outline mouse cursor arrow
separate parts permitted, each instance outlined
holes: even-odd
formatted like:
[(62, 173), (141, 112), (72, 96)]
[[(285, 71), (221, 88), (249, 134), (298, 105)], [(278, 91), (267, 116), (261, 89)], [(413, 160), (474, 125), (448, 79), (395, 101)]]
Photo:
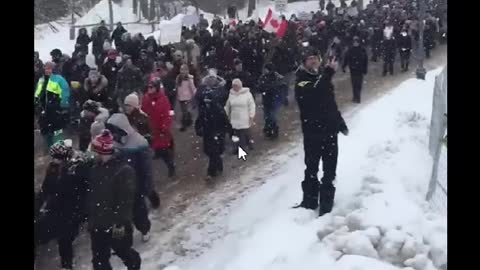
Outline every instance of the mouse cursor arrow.
[(244, 159), (242, 160), (246, 161), (246, 156), (248, 155), (239, 145), (238, 150), (238, 159)]

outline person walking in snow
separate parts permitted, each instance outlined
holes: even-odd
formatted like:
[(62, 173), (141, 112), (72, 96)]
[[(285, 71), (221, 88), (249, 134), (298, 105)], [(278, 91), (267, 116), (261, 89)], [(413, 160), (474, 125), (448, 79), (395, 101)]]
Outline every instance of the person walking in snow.
[(150, 82), (147, 87), (147, 92), (142, 101), (142, 109), (149, 117), (149, 121), (151, 129), (152, 139), (150, 144), (154, 152), (154, 158), (156, 159), (161, 158), (167, 166), (168, 170), (168, 176), (172, 178), (175, 174), (174, 154), (173, 149), (174, 145), (173, 141), (173, 137), (170, 130), (172, 122), (171, 107), (168, 99), (161, 88), (160, 81), (156, 81), (154, 82)]
[(73, 269), (73, 242), (78, 235), (80, 224), (84, 222), (86, 218), (85, 203), (88, 187), (89, 165), (87, 159), (81, 156), (75, 156), (70, 142), (61, 140), (52, 145), (48, 153), (52, 159), (47, 168), (45, 177), (40, 192), (35, 195), (35, 217), (34, 234), (35, 238), (34, 245), (35, 253), (38, 245), (43, 245), (54, 239), (57, 240), (61, 265), (62, 269)]
[(79, 135), (79, 150), (83, 152), (87, 151), (91, 141), (91, 139), (95, 137), (99, 134), (101, 130), (105, 129), (105, 123), (109, 116), (109, 112), (106, 108), (102, 107), (100, 103), (92, 100), (88, 100), (82, 105), (83, 109), (79, 116), (81, 116), (80, 121), (78, 137)]
[(384, 63), (383, 66), (383, 71), (382, 76), (386, 76), (388, 71), (389, 72), (391, 76), (394, 72), (394, 68), (393, 68), (395, 60), (396, 50), (396, 42), (395, 40), (393, 31), (394, 31), (393, 27), (391, 23), (387, 23), (387, 25), (384, 30), (384, 38), (382, 44), (382, 50)]
[(119, 106), (123, 105), (125, 98), (130, 94), (134, 92), (139, 93), (143, 90), (144, 84), (142, 73), (139, 68), (134, 65), (131, 58), (128, 55), (125, 59), (125, 63), (119, 71), (117, 77), (117, 86), (116, 88), (117, 102)]
[(127, 31), (123, 26), (121, 22), (117, 22), (116, 28), (115, 29), (112, 33), (111, 38), (112, 41), (114, 41), (115, 46), (118, 51), (123, 51), (123, 47), (124, 43), (122, 39), (122, 35), (125, 33), (127, 33)]
[(182, 64), (180, 70), (180, 74), (178, 75), (176, 80), (177, 96), (178, 101), (179, 101), (182, 114), (181, 121), (181, 127), (180, 131), (185, 131), (188, 127), (192, 125), (192, 118), (190, 110), (190, 106), (191, 101), (195, 94), (196, 88), (194, 82), (194, 76), (189, 73), (189, 69), (187, 64)]
[(255, 102), (249, 88), (243, 88), (242, 81), (237, 78), (232, 81), (232, 89), (230, 90), (230, 94), (225, 106), (225, 110), (232, 126), (233, 130), (233, 134), (232, 139), (235, 146), (233, 154), (237, 154), (238, 146), (240, 146), (244, 149), (249, 148), (247, 149), (253, 150), (253, 141), (250, 134), (250, 128), (253, 124), (256, 108)]
[(353, 39), (353, 43), (352, 47), (347, 50), (342, 68), (345, 73), (345, 69), (348, 65), (350, 72), (353, 91), (353, 102), (357, 103), (361, 103), (361, 93), (363, 82), (363, 77), (367, 74), (368, 66), (368, 56), (366, 51), (361, 45), (360, 37), (356, 36)]
[(80, 28), (78, 34), (76, 41), (76, 45), (78, 45), (78, 51), (82, 52), (85, 56), (86, 55), (88, 54), (88, 46), (91, 42), (92, 41), (90, 37), (88, 36), (87, 29), (85, 28)]
[(223, 173), (223, 164), (222, 155), (225, 150), (225, 137), (226, 133), (231, 133), (232, 128), (223, 106), (224, 101), (224, 90), (222, 89), (225, 81), (221, 82), (216, 75), (212, 74), (204, 78), (195, 98), (198, 105), (199, 114), (195, 122), (195, 131), (197, 136), (203, 137), (203, 151), (209, 157), (209, 162), (207, 172), (207, 181)]
[(88, 77), (84, 82), (84, 88), (86, 92), (89, 99), (99, 102), (104, 106), (108, 108), (111, 108), (112, 101), (109, 95), (108, 86), (109, 83), (105, 76), (101, 74), (96, 70), (90, 70)]
[(284, 92), (283, 88), (284, 89), (288, 87), (284, 80), (284, 77), (277, 73), (274, 68), (273, 64), (270, 63), (265, 66), (265, 74), (260, 77), (259, 82), (259, 90), (262, 94), (262, 100), (264, 111), (264, 119), (265, 123), (263, 131), (266, 137), (269, 138), (274, 139), (278, 138), (279, 129), (276, 118), (278, 108), (282, 102), (282, 92)]
[(138, 252), (132, 248), (133, 242), (133, 231), (132, 222), (134, 210), (136, 186), (136, 174), (134, 169), (122, 158), (116, 155), (113, 144), (114, 144), (113, 137), (110, 131), (104, 129), (100, 134), (92, 140), (92, 149), (95, 154), (96, 163), (92, 168), (90, 176), (90, 190), (87, 197), (88, 227), (90, 233), (92, 252), (92, 262), (94, 270), (111, 270), (110, 258), (113, 250), (115, 255), (121, 258), (126, 267), (130, 270), (139, 270), (141, 266), (141, 258)]
[(124, 105), (124, 111), (128, 119), (131, 126), (139, 133), (150, 143), (152, 138), (151, 139), (151, 134), (150, 121), (149, 117), (145, 112), (140, 109), (140, 103), (139, 98), (134, 92), (125, 98)]
[[(303, 52), (303, 65), (299, 67), (296, 73), (295, 95), (300, 111), (300, 115), (304, 140), (305, 162), (306, 167), (304, 179), (302, 183), (303, 197), (302, 202), (296, 207), (300, 207), (313, 210), (318, 207), (320, 194), (320, 215), (328, 213), (332, 210), (334, 200), (335, 190), (333, 183), (336, 176), (336, 171), (338, 152), (338, 141), (337, 134), (341, 131), (344, 135), (348, 135), (348, 129), (338, 109), (335, 99), (332, 78), (338, 65), (335, 58), (327, 62), (324, 72), (320, 76), (318, 69), (320, 65), (318, 53), (312, 50), (307, 50)], [(323, 174), (321, 185), (317, 176), (320, 159), (322, 160)]]
[(409, 67), (409, 63), (412, 47), (412, 38), (408, 33), (407, 29), (404, 27), (400, 33), (398, 40), (398, 45), (400, 56), (401, 66), (402, 72), (404, 72), (408, 71)]
[(42, 136), (44, 137), (45, 143), (48, 149), (57, 141), (62, 139), (63, 130), (67, 124), (69, 119), (69, 109), (70, 89), (68, 84), (62, 76), (57, 74), (52, 74), (56, 64), (52, 62), (47, 62), (44, 67), (44, 74), (38, 81), (34, 95), (36, 107), (38, 107), (40, 112), (38, 122)]
[(152, 171), (152, 152), (146, 139), (131, 127), (126, 114), (116, 113), (111, 116), (107, 121), (106, 128), (111, 131), (114, 138), (114, 146), (120, 156), (128, 161), (135, 170), (136, 176), (136, 189), (133, 210), (133, 221), (136, 227), (142, 234), (142, 239), (145, 243), (150, 237), (149, 233), (151, 228), (151, 223), (148, 216), (148, 210), (145, 199), (146, 197), (150, 199), (153, 208), (159, 208), (159, 201), (156, 195), (154, 187)]

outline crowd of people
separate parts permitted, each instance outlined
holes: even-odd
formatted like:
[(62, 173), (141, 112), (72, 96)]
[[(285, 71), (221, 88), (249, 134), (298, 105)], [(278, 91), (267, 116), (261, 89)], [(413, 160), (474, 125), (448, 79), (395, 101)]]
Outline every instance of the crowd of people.
[[(334, 181), (338, 154), (337, 133), (348, 134), (348, 128), (337, 107), (333, 91), (332, 78), (338, 68), (350, 71), (352, 83), (352, 101), (360, 104), (363, 78), (368, 73), (368, 62), (383, 60), (383, 72), (379, 76), (393, 75), (396, 55), (400, 55), (401, 72), (408, 71), (411, 51), (419, 47), (419, 21), (414, 1), (372, 0), (363, 11), (357, 9), (355, 0), (348, 4), (342, 0), (340, 6), (321, 0), (318, 11), (312, 11), (308, 20), (292, 15), (287, 22), (287, 29), (281, 37), (263, 30), (263, 21), (233, 22), (224, 24), (218, 16), (209, 23), (201, 14), (198, 25), (182, 28), (181, 43), (161, 46), (152, 36), (146, 39), (139, 33), (132, 36), (121, 24), (111, 33), (102, 21), (89, 36), (86, 29), (80, 28), (73, 54), (69, 56), (56, 49), (51, 50), (51, 60), (44, 64), (39, 58), (38, 51), (34, 53), (34, 82), (35, 112), (39, 127), (52, 160), (48, 167), (41, 191), (36, 194), (35, 247), (54, 239), (58, 241), (62, 267), (70, 270), (73, 266), (73, 243), (79, 227), (87, 218), (92, 242), (93, 266), (95, 270), (112, 269), (109, 260), (112, 248), (130, 270), (140, 269), (140, 256), (132, 247), (133, 227), (140, 231), (144, 241), (148, 241), (151, 225), (147, 198), (153, 208), (159, 208), (160, 200), (154, 186), (152, 171), (152, 159), (160, 159), (165, 162), (168, 177), (175, 177), (176, 171), (174, 156), (175, 139), (171, 130), (178, 113), (181, 133), (193, 126), (196, 135), (203, 138), (204, 152), (208, 157), (207, 181), (222, 174), (226, 137), (234, 143), (233, 154), (241, 148), (254, 150), (254, 144), (250, 130), (257, 111), (256, 99), (260, 96), (264, 118), (264, 133), (267, 138), (276, 139), (279, 133), (277, 114), (281, 106), (288, 106), (288, 95), (295, 76), (295, 98), (299, 106), (305, 147), (305, 178), (302, 183), (303, 199), (299, 207), (316, 209), (320, 203), (320, 215), (331, 212), (335, 192)], [(444, 15), (435, 0), (428, 2), (423, 45), (427, 59), (437, 43), (446, 43)], [(78, 149), (74, 149), (72, 142), (63, 138), (66, 127), (74, 130), (78, 136)], [(321, 185), (317, 177), (320, 158), (324, 173)]]

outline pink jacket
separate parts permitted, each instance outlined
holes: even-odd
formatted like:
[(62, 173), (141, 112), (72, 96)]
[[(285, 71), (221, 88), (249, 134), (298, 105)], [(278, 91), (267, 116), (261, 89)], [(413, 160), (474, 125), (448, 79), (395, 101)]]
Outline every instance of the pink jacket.
[(194, 79), (193, 75), (189, 75), (189, 79), (187, 80), (182, 80), (179, 84), (177, 79), (177, 99), (180, 101), (189, 101), (192, 99), (196, 92), (196, 88), (194, 84)]

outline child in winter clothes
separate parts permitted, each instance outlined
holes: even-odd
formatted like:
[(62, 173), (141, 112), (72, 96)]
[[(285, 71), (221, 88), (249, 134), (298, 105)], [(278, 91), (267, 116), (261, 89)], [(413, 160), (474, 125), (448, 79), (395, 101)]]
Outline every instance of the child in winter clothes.
[(182, 118), (181, 122), (182, 126), (180, 131), (185, 131), (192, 123), (192, 118), (189, 106), (190, 106), (190, 102), (195, 94), (196, 88), (194, 82), (194, 76), (189, 74), (189, 69), (187, 64), (183, 64), (180, 69), (180, 73), (177, 77), (176, 81), (177, 95), (178, 100), (179, 100), (182, 113)]
[(147, 92), (142, 101), (142, 110), (146, 112), (149, 117), (149, 121), (152, 132), (152, 139), (150, 144), (154, 152), (154, 158), (162, 158), (168, 167), (168, 176), (173, 178), (175, 171), (173, 149), (173, 137), (170, 131), (170, 127), (172, 122), (171, 107), (168, 99), (162, 90), (158, 81), (149, 83)]
[(246, 145), (251, 150), (253, 150), (253, 142), (250, 136), (250, 128), (253, 124), (253, 120), (255, 116), (255, 102), (249, 88), (244, 88), (241, 80), (235, 78), (232, 82), (232, 88), (228, 99), (225, 108), (226, 113), (230, 120), (233, 130), (233, 134), (232, 139), (235, 144), (234, 154), (236, 154), (238, 150), (238, 146), (242, 146), (243, 149)]

